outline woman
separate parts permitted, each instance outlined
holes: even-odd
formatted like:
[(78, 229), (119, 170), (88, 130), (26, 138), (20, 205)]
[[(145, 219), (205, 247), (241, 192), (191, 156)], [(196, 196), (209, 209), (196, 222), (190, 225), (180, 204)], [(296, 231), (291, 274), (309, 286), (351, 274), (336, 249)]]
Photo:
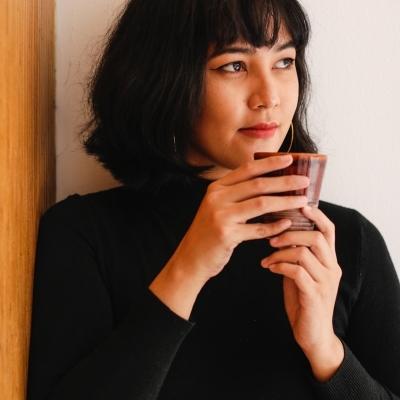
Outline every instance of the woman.
[[(358, 211), (321, 201), (318, 209), (307, 209), (304, 196), (277, 197), (272, 194), (308, 187), (308, 178), (297, 176), (272, 178), (259, 176), (291, 164), (291, 156), (253, 161), (255, 151), (274, 151), (318, 152), (317, 148), (305, 129), (308, 74), (304, 56), (309, 37), (309, 22), (297, 0), (229, 0), (177, 1), (133, 0), (128, 3), (111, 36), (91, 83), (90, 98), (93, 114), (84, 143), (87, 153), (95, 155), (123, 186), (81, 196), (75, 193), (50, 208), (41, 219), (37, 248), (28, 388), (28, 399), (355, 399), (400, 399), (400, 284), (381, 233)], [(251, 219), (267, 212), (298, 208), (317, 225), (313, 232), (286, 231), (291, 222), (285, 219), (274, 224), (247, 223)], [(260, 125), (270, 133), (267, 137), (253, 137), (249, 128)]]

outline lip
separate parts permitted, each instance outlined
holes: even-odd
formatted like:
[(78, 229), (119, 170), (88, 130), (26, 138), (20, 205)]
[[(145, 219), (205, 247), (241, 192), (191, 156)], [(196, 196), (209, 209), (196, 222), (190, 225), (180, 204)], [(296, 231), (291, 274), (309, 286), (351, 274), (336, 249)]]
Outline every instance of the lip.
[(271, 122), (269, 123), (261, 123), (247, 128), (243, 128), (239, 129), (239, 132), (247, 136), (255, 138), (268, 138), (273, 137), (276, 132), (279, 125), (275, 122)]
[(273, 121), (266, 123), (260, 123), (256, 125), (242, 128), (239, 130), (245, 130), (249, 129), (254, 130), (267, 130), (275, 128), (279, 126), (279, 125), (277, 122)]

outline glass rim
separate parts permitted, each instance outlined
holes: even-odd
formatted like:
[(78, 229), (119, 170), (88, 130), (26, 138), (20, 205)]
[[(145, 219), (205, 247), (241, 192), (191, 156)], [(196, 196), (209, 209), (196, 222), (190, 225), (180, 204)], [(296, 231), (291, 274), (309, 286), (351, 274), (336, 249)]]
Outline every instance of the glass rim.
[(284, 155), (292, 155), (302, 157), (302, 156), (305, 157), (309, 158), (310, 157), (323, 158), (327, 158), (327, 154), (320, 153), (316, 153), (296, 152), (270, 152), (256, 151), (258, 152), (254, 152), (254, 158), (256, 154), (266, 154), (270, 156), (277, 155), (275, 156)]

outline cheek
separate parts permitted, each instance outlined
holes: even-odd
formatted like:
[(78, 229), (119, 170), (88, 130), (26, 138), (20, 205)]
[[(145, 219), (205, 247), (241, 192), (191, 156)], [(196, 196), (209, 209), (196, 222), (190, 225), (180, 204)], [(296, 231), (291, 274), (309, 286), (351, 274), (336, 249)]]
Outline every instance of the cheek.
[(291, 118), (295, 112), (298, 104), (299, 93), (298, 89), (298, 85), (294, 82), (284, 86), (281, 91), (280, 98), (280, 106), (281, 116), (283, 119), (287, 118)]
[(206, 88), (204, 96), (201, 116), (202, 124), (207, 126), (214, 125), (221, 127), (222, 126), (235, 125), (233, 119), (235, 116), (235, 110), (238, 110), (237, 91), (231, 90), (227, 85), (210, 84)]
[(296, 109), (299, 97), (299, 84), (298, 79), (296, 74), (296, 78), (293, 81), (288, 91), (288, 93), (290, 93), (291, 94), (288, 99), (288, 103), (290, 103), (293, 109), (293, 113), (295, 109)]

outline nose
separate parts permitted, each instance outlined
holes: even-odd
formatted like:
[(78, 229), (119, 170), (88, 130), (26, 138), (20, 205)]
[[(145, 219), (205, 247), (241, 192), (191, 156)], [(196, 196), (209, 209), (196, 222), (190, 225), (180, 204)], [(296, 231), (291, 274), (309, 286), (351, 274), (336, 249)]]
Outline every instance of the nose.
[(276, 107), (280, 105), (280, 98), (277, 86), (274, 82), (272, 77), (266, 76), (262, 76), (255, 79), (255, 80), (253, 89), (249, 98), (249, 106), (251, 109), (266, 108), (268, 109)]

